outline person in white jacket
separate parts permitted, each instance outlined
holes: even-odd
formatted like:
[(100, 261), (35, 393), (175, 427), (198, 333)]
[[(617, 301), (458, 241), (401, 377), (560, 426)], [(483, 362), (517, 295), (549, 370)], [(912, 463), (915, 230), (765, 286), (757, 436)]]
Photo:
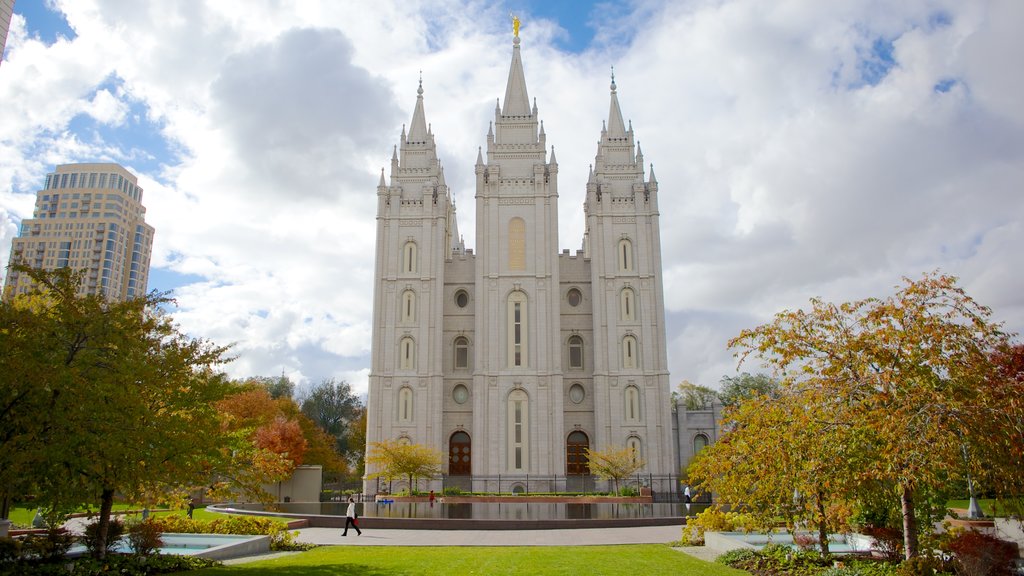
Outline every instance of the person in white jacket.
[(346, 513), (346, 518), (345, 529), (341, 536), (346, 536), (350, 525), (357, 531), (357, 535), (361, 535), (361, 531), (356, 522), (357, 517), (356, 510), (356, 504), (353, 497), (349, 497), (348, 501), (348, 505)]

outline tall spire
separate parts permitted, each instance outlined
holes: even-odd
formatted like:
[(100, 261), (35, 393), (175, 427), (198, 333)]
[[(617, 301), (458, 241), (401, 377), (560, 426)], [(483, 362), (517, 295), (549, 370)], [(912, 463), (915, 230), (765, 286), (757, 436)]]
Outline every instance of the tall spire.
[(513, 55), (506, 90), (502, 112), (503, 116), (531, 116), (530, 102), (527, 91), (520, 53), (520, 38), (516, 35), (513, 40)]
[(426, 124), (423, 100), (422, 73), (421, 71), (417, 93), (417, 100), (412, 121), (408, 135), (407, 142), (427, 142), (429, 134)]
[(626, 131), (617, 97), (617, 89), (614, 77), (614, 67), (612, 67), (610, 90), (611, 92), (611, 98), (609, 115), (607, 129), (607, 136), (610, 138), (622, 138), (626, 137)]

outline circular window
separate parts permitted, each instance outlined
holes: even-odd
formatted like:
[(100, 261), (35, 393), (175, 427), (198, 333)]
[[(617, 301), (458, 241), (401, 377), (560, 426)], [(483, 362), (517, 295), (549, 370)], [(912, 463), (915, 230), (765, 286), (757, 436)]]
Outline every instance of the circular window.
[(582, 299), (582, 294), (577, 288), (573, 288), (568, 291), (567, 296), (567, 300), (570, 306), (575, 307), (581, 303)]
[(458, 404), (464, 404), (468, 400), (469, 392), (465, 385), (460, 384), (454, 387), (453, 393), (453, 397), (454, 401)]
[(469, 297), (467, 292), (464, 290), (458, 290), (455, 295), (455, 302), (459, 308), (465, 308), (468, 304)]
[(585, 396), (585, 391), (582, 385), (576, 383), (571, 386), (569, 390), (569, 397), (572, 402), (576, 404), (580, 403), (584, 400)]

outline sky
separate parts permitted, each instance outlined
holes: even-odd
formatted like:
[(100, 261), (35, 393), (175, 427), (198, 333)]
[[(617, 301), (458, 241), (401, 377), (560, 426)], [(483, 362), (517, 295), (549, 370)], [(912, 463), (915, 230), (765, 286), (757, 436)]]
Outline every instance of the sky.
[(413, 112), (421, 74), (427, 122), (431, 124), (467, 247), (476, 247), (473, 165), (505, 86), (511, 55), (510, 12), (519, 15), (525, 78), (559, 162), (559, 246), (574, 251), (582, 246), (585, 181), (608, 110), (612, 66), (620, 104), (658, 178), (670, 379), (712, 386), (738, 370), (727, 340), (787, 309), (805, 308), (812, 297), (844, 301), (891, 294), (904, 277), (916, 279), (933, 270), (951, 274), (1012, 333), (1024, 329), (1024, 85), (1018, 56), (1024, 53), (1024, 3), (1012, 0), (933, 0), (820, 2), (816, 0), (636, 0), (632, 2), (377, 0), (372, 4), (332, 0), (268, 1), (17, 0), (0, 72), (0, 266), (7, 267), (11, 242), (49, 172), (62, 163), (117, 161), (138, 176), (155, 235), (149, 288), (173, 293), (178, 327), (192, 336), (232, 345), (231, 376), (286, 375), (303, 387), (334, 377), (365, 393), (369, 372), (377, 182)]

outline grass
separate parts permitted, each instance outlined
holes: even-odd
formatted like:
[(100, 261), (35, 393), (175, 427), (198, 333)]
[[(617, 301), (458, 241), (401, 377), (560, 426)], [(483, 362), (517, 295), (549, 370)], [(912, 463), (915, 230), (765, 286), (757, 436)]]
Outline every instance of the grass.
[(190, 576), (336, 576), (358, 575), (379, 576), (410, 576), (444, 574), (479, 575), (552, 575), (577, 576), (581, 574), (614, 576), (619, 575), (655, 574), (727, 576), (748, 574), (722, 565), (705, 562), (663, 545), (642, 545), (563, 547), (429, 547), (325, 546), (303, 553), (240, 565), (212, 568), (184, 573)]
[[(1010, 514), (1010, 510), (1004, 510), (1002, 506), (998, 505), (994, 499), (978, 499), (978, 502), (986, 516), (995, 516), (1004, 517)], [(947, 503), (947, 508), (956, 508), (966, 510), (969, 506), (969, 499), (964, 499), (960, 500), (952, 500)]]

